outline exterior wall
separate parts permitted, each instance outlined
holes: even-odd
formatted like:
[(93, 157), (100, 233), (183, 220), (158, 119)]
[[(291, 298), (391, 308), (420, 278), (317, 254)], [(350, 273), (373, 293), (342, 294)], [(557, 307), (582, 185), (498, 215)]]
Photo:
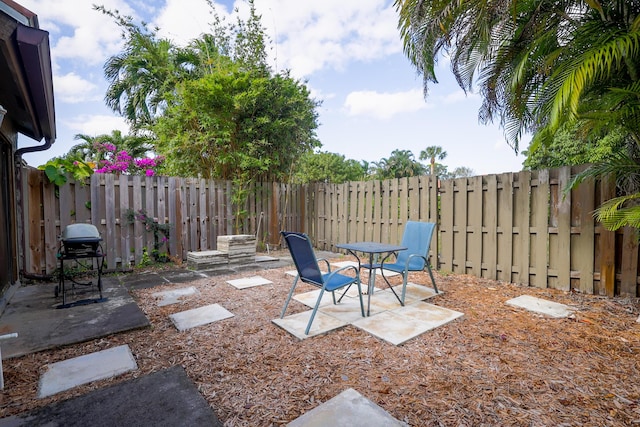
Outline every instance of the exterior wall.
[(14, 161), (15, 143), (17, 135), (11, 128), (10, 120), (3, 120), (0, 136), (0, 259), (2, 263), (0, 270), (0, 296), (13, 284), (18, 282), (18, 265), (17, 218), (15, 184), (15, 172)]

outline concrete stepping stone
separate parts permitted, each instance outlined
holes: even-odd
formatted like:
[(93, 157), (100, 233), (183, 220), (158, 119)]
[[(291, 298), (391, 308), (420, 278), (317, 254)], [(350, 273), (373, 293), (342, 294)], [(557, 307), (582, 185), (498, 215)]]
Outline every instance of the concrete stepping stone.
[[(292, 298), (293, 299), (311, 308), (315, 307), (319, 294), (322, 291), (318, 289), (294, 295)], [(332, 294), (329, 292), (325, 291), (321, 301), (320, 306), (328, 305), (333, 303)], [(336, 294), (336, 300), (340, 297), (341, 294), (340, 289)]]
[(520, 296), (506, 301), (506, 304), (513, 306), (518, 307), (541, 314), (556, 318), (565, 318), (573, 314), (574, 310), (566, 305), (542, 299), (528, 295), (522, 295)]
[(329, 332), (330, 331), (347, 325), (349, 323), (323, 313), (318, 310), (316, 314), (308, 335), (304, 334), (307, 326), (312, 310), (298, 313), (282, 318), (273, 319), (272, 322), (301, 340)]
[(196, 294), (198, 292), (195, 287), (191, 286), (192, 287), (182, 288), (176, 289), (153, 293), (152, 296), (159, 300), (157, 304), (159, 307), (174, 304), (180, 302), (181, 298)]
[(47, 370), (42, 376), (39, 383), (38, 397), (42, 398), (94, 381), (112, 377), (138, 368), (128, 344), (120, 346), (96, 352), (48, 365)]
[(423, 302), (418, 302), (407, 306), (398, 308), (394, 310), (384, 312), (353, 322), (353, 325), (377, 337), (394, 345), (399, 345), (424, 333), (450, 322), (463, 315), (463, 313), (430, 304)]
[(289, 423), (287, 427), (318, 427), (322, 426), (349, 427), (384, 427), (407, 426), (407, 424), (396, 419), (383, 409), (350, 387), (338, 395), (334, 397)]
[[(433, 288), (428, 285), (420, 285), (408, 282), (406, 287), (405, 300), (405, 304), (409, 304), (416, 301), (424, 300), (429, 299), (437, 295), (442, 295), (443, 291), (440, 290), (437, 294)], [(402, 292), (402, 285), (398, 285), (393, 287), (394, 290), (400, 297)], [(387, 287), (384, 291), (391, 292)]]
[(260, 276), (255, 276), (251, 277), (232, 280), (228, 280), (227, 283), (233, 286), (238, 289), (242, 289), (269, 284), (272, 284), (273, 282)]
[(275, 257), (262, 255), (257, 255), (255, 258), (255, 262), (258, 263), (260, 262), (277, 261), (280, 259)]
[(233, 314), (218, 304), (213, 304), (173, 314), (169, 316), (171, 320), (179, 331), (184, 331), (192, 328), (228, 318), (233, 317)]

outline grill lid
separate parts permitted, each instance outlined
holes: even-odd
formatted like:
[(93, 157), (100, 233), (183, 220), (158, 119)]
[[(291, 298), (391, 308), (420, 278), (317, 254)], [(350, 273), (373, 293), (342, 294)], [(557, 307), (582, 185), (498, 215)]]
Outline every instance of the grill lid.
[(78, 223), (76, 224), (71, 224), (66, 227), (65, 228), (62, 233), (61, 240), (66, 242), (81, 241), (98, 241), (102, 240), (98, 231), (97, 227), (91, 224)]

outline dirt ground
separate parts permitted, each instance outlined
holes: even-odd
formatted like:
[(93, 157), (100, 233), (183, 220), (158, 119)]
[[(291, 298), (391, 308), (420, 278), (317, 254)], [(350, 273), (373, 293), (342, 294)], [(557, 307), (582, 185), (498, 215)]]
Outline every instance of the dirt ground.
[[(283, 268), (204, 279), (187, 284), (200, 290), (198, 296), (174, 305), (158, 307), (152, 293), (188, 285), (169, 285), (135, 292), (133, 296), (150, 320), (151, 328), (132, 331), (56, 350), (47, 351), (4, 361), (6, 389), (0, 396), (0, 417), (15, 414), (178, 364), (182, 365), (225, 426), (281, 426), (351, 387), (389, 412), (392, 416), (414, 426), (640, 426), (640, 306), (637, 299), (610, 299), (567, 292), (518, 286), (461, 275), (435, 273), (439, 288), (445, 292), (429, 302), (465, 313), (463, 317), (396, 347), (352, 326), (300, 341), (270, 321), (278, 317), (292, 281)], [(111, 379), (96, 382), (44, 399), (36, 399), (38, 380), (47, 364), (128, 343), (140, 369)], [(179, 333), (168, 318), (169, 314), (217, 302), (236, 315), (232, 318)], [(505, 301), (524, 293), (569, 305), (577, 311), (571, 318), (552, 319), (506, 305)], [(256, 274), (271, 280), (273, 284), (238, 291), (224, 281)], [(429, 283), (428, 274), (418, 273), (409, 277), (413, 283)], [(308, 309), (292, 300), (287, 315)], [(299, 292), (313, 289), (300, 284)]]

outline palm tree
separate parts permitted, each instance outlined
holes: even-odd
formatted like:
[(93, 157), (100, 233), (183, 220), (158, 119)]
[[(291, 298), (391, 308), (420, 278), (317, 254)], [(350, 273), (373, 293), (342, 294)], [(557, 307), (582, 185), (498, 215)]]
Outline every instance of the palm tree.
[(186, 62), (189, 57), (184, 50), (176, 48), (169, 39), (158, 39), (155, 31), (149, 31), (144, 24), (140, 26), (135, 25), (130, 17), (123, 17), (117, 12), (108, 11), (102, 6), (94, 7), (113, 18), (122, 30), (125, 46), (122, 52), (109, 58), (104, 65), (105, 76), (109, 83), (105, 97), (106, 104), (114, 111), (120, 114), (131, 123), (134, 130), (150, 125), (159, 109), (165, 104), (168, 94), (175, 90), (177, 83), (191, 74), (193, 68)]
[(425, 79), (425, 93), (428, 82), (436, 82), (435, 66), (439, 53), (450, 52), (452, 70), (460, 86), (466, 90), (473, 90), (476, 83), (484, 100), (478, 116), (485, 123), (498, 119), (515, 151), (519, 149), (519, 140), (524, 133), (535, 133), (538, 143), (543, 142), (567, 121), (585, 120), (584, 125), (592, 125), (602, 119), (602, 113), (607, 112), (609, 124), (613, 114), (617, 122), (629, 127), (631, 132), (637, 134), (640, 127), (638, 117), (640, 61), (640, 3), (622, 0), (584, 1), (484, 1), (396, 0), (395, 4), (400, 16), (400, 26), (405, 52)]
[(430, 160), (430, 174), (435, 176), (436, 168), (436, 159), (440, 160), (444, 160), (447, 156), (447, 152), (443, 150), (441, 146), (430, 146), (425, 149), (421, 151), (419, 158), (421, 160)]
[[(518, 0), (492, 1), (396, 0), (405, 52), (424, 78), (425, 92), (428, 83), (437, 81), (435, 74), (436, 59), (443, 52), (450, 53), (452, 72), (463, 90), (473, 90), (476, 83), (483, 100), (479, 113), (480, 122), (499, 120), (512, 147), (517, 151), (522, 134), (529, 133), (535, 135), (528, 151), (532, 152), (550, 141), (561, 126), (577, 125), (583, 133), (598, 133), (602, 135), (623, 130), (628, 152), (606, 160), (583, 174), (575, 182), (588, 176), (613, 175), (620, 183), (638, 183), (638, 168), (629, 168), (629, 162), (639, 164), (640, 130), (640, 2), (624, 0), (585, 1), (581, 0)], [(626, 199), (601, 207), (613, 214), (625, 207), (632, 207), (640, 187), (626, 185), (621, 189)], [(612, 222), (614, 226), (639, 224), (625, 212), (626, 220)], [(640, 218), (640, 209), (632, 214)]]

